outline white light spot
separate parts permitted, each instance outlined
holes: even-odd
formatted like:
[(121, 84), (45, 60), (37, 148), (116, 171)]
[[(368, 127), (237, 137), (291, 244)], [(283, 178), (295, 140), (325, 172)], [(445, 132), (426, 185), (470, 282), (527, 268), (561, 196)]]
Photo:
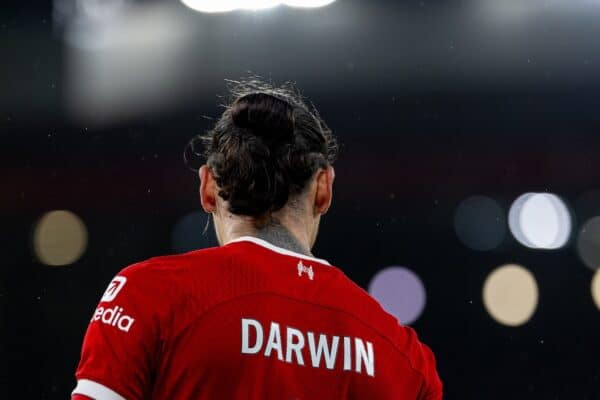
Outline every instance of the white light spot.
[(239, 5), (238, 8), (240, 9), (255, 10), (259, 10), (271, 8), (276, 6), (282, 3), (278, 0), (238, 0)]
[(56, 210), (47, 213), (42, 216), (37, 223), (34, 229), (33, 240), (33, 248), (38, 259), (44, 264), (54, 266), (62, 266), (71, 264), (77, 261), (84, 252), (87, 246), (88, 233), (85, 225), (79, 217), (70, 211), (62, 210)]
[(221, 0), (217, 1), (213, 0), (181, 0), (183, 4), (192, 9), (198, 11), (207, 13), (211, 13), (226, 12), (236, 10), (239, 2), (235, 0)]
[(296, 7), (313, 8), (318, 7), (322, 7), (330, 4), (334, 2), (336, 0), (284, 0), (283, 3), (289, 6)]
[(538, 288), (535, 278), (531, 272), (521, 266), (512, 264), (508, 264), (495, 269), (486, 279), (483, 289), (483, 299), (485, 307), (492, 318), (501, 324), (509, 326), (518, 326), (523, 324), (530, 320), (537, 307), (538, 301)]
[(572, 223), (570, 214), (565, 204), (558, 196), (548, 193), (526, 193), (515, 200), (512, 205), (509, 214), (509, 226), (512, 233), (516, 240), (528, 247), (538, 249), (557, 249), (562, 247), (568, 242), (571, 232)]
[(207, 13), (212, 13), (227, 12), (237, 10), (259, 10), (271, 8), (283, 4), (294, 7), (311, 8), (322, 7), (332, 3), (336, 0), (181, 0), (184, 5), (194, 10)]

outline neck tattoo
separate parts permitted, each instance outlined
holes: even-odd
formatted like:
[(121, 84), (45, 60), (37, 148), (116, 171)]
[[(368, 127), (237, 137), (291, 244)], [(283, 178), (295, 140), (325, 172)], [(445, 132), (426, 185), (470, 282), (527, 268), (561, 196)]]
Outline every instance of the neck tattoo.
[(313, 257), (311, 252), (303, 246), (299, 242), (288, 229), (283, 226), (276, 218), (271, 218), (270, 222), (263, 227), (259, 228), (256, 233), (256, 237), (264, 240), (276, 246), (284, 248), (291, 251)]

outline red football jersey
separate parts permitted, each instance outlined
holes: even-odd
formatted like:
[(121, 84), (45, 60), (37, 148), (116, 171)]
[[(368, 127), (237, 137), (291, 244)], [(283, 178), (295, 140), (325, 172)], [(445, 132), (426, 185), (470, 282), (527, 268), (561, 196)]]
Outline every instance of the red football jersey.
[(371, 297), (336, 268), (323, 260), (306, 256), (278, 247), (258, 238), (245, 236), (223, 246), (172, 256), (154, 258), (125, 268), (112, 280), (93, 315), (84, 340), (81, 358), (76, 374), (78, 382), (73, 393), (99, 400), (128, 399), (352, 399), (437, 400), (442, 399), (442, 387), (431, 350), (420, 342), (412, 328), (402, 326)]

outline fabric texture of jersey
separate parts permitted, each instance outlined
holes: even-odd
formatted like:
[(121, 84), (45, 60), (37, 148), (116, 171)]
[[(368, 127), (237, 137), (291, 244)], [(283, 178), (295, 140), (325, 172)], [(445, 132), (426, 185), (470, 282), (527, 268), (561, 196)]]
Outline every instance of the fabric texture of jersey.
[(431, 350), (419, 341), (413, 329), (401, 325), (372, 298), (339, 270), (322, 260), (294, 253), (253, 237), (242, 237), (223, 246), (172, 256), (154, 258), (125, 268), (110, 283), (91, 319), (83, 344), (81, 359), (76, 373), (77, 385), (73, 393), (99, 400), (184, 399), (351, 399), (436, 400), (442, 399), (442, 387)]

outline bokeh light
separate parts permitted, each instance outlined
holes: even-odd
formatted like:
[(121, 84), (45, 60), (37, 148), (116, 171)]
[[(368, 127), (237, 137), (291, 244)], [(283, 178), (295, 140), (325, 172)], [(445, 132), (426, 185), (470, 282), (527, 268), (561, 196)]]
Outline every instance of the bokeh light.
[(241, 9), (256, 10), (260, 10), (274, 7), (282, 3), (278, 0), (238, 0), (238, 8)]
[(227, 12), (237, 10), (258, 10), (270, 8), (283, 4), (294, 7), (309, 8), (313, 8), (325, 6), (334, 2), (336, 0), (181, 0), (183, 4), (192, 9), (197, 11), (209, 13)]
[(464, 245), (474, 250), (484, 251), (494, 249), (500, 245), (505, 235), (506, 229), (506, 220), (504, 212), (498, 203), (494, 200), (488, 197), (482, 196), (472, 196), (462, 201), (457, 208), (455, 213), (454, 224), (456, 233), (458, 237)]
[(181, 0), (183, 4), (192, 9), (197, 11), (209, 13), (226, 12), (236, 10), (239, 2), (236, 0), (223, 0), (219, 1), (209, 0)]
[(548, 193), (526, 193), (515, 200), (511, 206), (509, 213), (509, 227), (515, 239), (525, 246), (535, 249), (557, 249), (562, 247), (568, 242), (571, 232), (572, 225), (570, 213), (564, 201), (554, 194)]
[(416, 321), (421, 315), (424, 310), (426, 302), (426, 293), (425, 288), (420, 278), (412, 271), (404, 267), (392, 266), (379, 271), (372, 279), (368, 287), (369, 292), (382, 306), (386, 311), (393, 315), (403, 324), (407, 325)]
[(591, 287), (591, 291), (592, 297), (597, 307), (600, 309), (600, 269), (598, 269), (594, 275), (592, 281)]
[(537, 307), (538, 301), (538, 287), (535, 278), (531, 272), (522, 266), (514, 264), (508, 264), (499, 267), (490, 273), (485, 282), (483, 289), (483, 299), (485, 307), (492, 318), (501, 324), (509, 326), (518, 326), (523, 324), (530, 320)]
[(71, 264), (77, 261), (86, 250), (88, 238), (88, 233), (85, 225), (79, 217), (70, 211), (64, 210), (54, 210), (45, 214), (39, 219), (34, 228), (33, 239), (33, 248), (36, 255), (40, 262), (52, 266), (62, 266)]
[(198, 211), (187, 214), (176, 223), (172, 233), (172, 248), (177, 254), (209, 247), (217, 246), (218, 245), (212, 224), (204, 234), (204, 230), (208, 216), (206, 213)]
[(293, 7), (302, 7), (307, 8), (320, 7), (328, 5), (334, 2), (336, 0), (283, 0), (282, 3)]
[(591, 219), (584, 223), (579, 232), (577, 240), (577, 251), (584, 264), (593, 270), (600, 269), (600, 216)]

